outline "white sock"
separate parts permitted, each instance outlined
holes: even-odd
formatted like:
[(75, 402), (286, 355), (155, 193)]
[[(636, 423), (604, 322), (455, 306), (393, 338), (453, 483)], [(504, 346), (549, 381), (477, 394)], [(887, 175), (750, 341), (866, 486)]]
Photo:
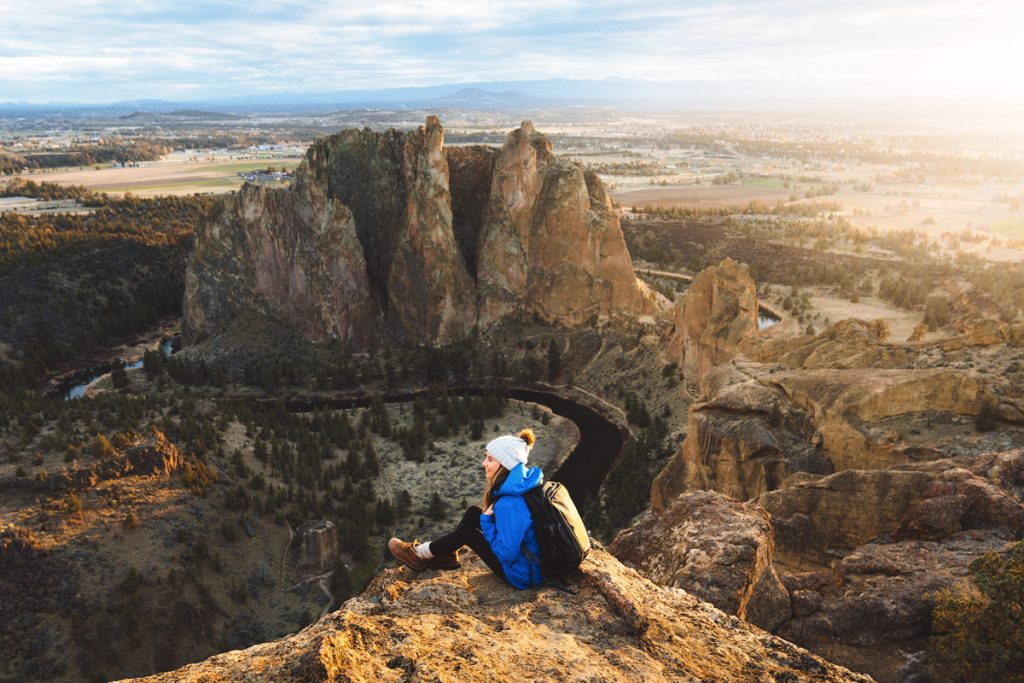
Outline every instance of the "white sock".
[(433, 555), (429, 548), (429, 542), (424, 542), (426, 543), (421, 543), (415, 546), (415, 551), (418, 557), (425, 560), (433, 559)]

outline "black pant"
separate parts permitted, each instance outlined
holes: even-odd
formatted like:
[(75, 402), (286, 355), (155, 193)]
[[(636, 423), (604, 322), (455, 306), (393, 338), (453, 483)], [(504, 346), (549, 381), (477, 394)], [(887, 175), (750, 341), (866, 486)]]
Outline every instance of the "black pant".
[(480, 523), (481, 507), (471, 506), (466, 511), (462, 519), (454, 531), (431, 542), (429, 546), (430, 552), (434, 555), (445, 555), (453, 553), (462, 547), (467, 546), (475, 552), (495, 574), (504, 580), (507, 580), (500, 562), (492, 550), (481, 530)]

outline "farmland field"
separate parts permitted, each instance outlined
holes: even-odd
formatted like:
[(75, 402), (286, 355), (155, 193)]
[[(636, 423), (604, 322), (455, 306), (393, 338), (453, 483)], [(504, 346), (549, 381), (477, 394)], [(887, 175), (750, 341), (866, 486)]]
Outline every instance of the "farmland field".
[(293, 170), (302, 159), (294, 156), (239, 160), (225, 155), (197, 158), (175, 153), (160, 161), (143, 163), (138, 166), (122, 168), (77, 169), (27, 174), (23, 177), (39, 182), (50, 182), (62, 185), (81, 185), (93, 190), (120, 197), (129, 192), (136, 196), (183, 195), (198, 193), (222, 193), (238, 189), (244, 181), (237, 173), (269, 168)]

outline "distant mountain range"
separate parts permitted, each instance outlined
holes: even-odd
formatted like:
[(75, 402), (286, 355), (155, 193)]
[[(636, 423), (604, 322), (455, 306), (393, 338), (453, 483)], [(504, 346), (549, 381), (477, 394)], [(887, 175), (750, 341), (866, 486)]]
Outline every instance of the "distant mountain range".
[(71, 115), (75, 113), (121, 117), (139, 114), (160, 114), (184, 117), (194, 112), (244, 114), (281, 111), (329, 111), (339, 109), (378, 108), (393, 109), (471, 109), (489, 111), (525, 110), (543, 107), (602, 106), (637, 109), (719, 106), (762, 99), (770, 94), (757, 84), (715, 83), (706, 81), (660, 82), (616, 78), (602, 80), (556, 79), (521, 81), (501, 81), (465, 84), (446, 84), (415, 87), (353, 90), (313, 93), (272, 93), (189, 101), (141, 100), (93, 104), (66, 102), (40, 103), (0, 103), (0, 112), (7, 115), (30, 114)]

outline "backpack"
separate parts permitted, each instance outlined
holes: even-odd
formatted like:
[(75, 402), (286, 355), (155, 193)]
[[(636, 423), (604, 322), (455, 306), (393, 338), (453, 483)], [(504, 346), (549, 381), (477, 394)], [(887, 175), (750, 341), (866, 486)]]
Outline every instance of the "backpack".
[[(591, 543), (585, 526), (566, 488), (560, 482), (549, 481), (526, 492), (522, 496), (531, 514), (540, 550), (539, 564), (543, 575), (550, 578), (560, 577), (578, 568), (590, 551)], [(532, 564), (538, 560), (522, 543), (522, 549), (531, 563), (531, 585), (532, 581)]]

